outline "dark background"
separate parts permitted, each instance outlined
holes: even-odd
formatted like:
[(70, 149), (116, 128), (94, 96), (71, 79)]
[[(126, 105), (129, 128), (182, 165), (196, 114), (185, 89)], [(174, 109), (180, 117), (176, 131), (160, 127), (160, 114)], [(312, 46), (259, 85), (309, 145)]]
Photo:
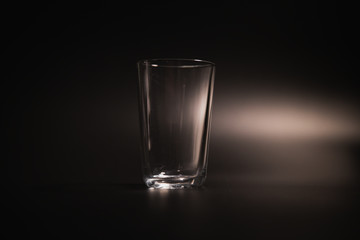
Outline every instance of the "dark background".
[[(72, 232), (80, 235), (107, 236), (116, 237), (122, 231), (133, 234), (141, 230), (158, 237), (157, 228), (166, 237), (174, 237), (174, 232), (184, 231), (175, 236), (187, 237), (186, 228), (194, 236), (239, 235), (262, 238), (266, 236), (293, 237), (349, 236), (357, 232), (358, 221), (354, 220), (358, 212), (359, 150), (360, 122), (358, 104), (357, 71), (358, 19), (355, 6), (333, 1), (291, 1), (262, 3), (255, 1), (242, 1), (230, 5), (220, 2), (209, 2), (198, 4), (191, 2), (161, 3), (145, 2), (110, 4), (106, 3), (66, 4), (62, 2), (48, 3), (5, 4), (3, 8), (2, 29), (4, 69), (5, 74), (1, 86), (5, 168), (2, 182), (10, 220), (7, 226), (15, 232), (22, 231), (31, 235), (58, 236)], [(203, 189), (175, 192), (152, 192), (143, 188), (140, 167), (136, 62), (142, 58), (195, 58), (209, 60), (216, 64), (216, 71), (208, 179)]]

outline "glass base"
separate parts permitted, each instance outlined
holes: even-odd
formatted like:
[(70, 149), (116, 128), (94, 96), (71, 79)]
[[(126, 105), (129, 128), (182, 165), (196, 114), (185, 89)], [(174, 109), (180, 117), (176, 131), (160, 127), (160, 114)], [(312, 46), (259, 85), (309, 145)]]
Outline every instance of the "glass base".
[(202, 185), (205, 180), (205, 176), (199, 176), (193, 177), (195, 176), (174, 175), (169, 175), (161, 177), (160, 178), (158, 175), (153, 177), (145, 178), (145, 183), (149, 188), (162, 189), (182, 189), (187, 188), (198, 187)]

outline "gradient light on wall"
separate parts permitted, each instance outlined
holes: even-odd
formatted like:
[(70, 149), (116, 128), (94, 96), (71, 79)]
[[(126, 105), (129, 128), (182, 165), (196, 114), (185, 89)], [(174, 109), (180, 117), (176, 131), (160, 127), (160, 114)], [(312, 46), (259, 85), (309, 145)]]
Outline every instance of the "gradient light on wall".
[(298, 91), (293, 92), (289, 91), (278, 93), (277, 91), (241, 89), (235, 94), (231, 92), (219, 96), (215, 95), (211, 147), (213, 155), (210, 163), (215, 165), (222, 173), (228, 176), (221, 181), (236, 181), (242, 183), (265, 184), (332, 185), (354, 184), (358, 175), (354, 166), (354, 158), (346, 147), (350, 143), (356, 143), (360, 139), (359, 114), (354, 105), (321, 95), (314, 96)]

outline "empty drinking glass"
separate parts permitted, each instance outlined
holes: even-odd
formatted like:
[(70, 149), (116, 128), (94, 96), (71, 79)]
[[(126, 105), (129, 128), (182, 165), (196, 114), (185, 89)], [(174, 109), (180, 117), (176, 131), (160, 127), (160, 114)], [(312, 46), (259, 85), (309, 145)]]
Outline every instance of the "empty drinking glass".
[(139, 96), (142, 156), (142, 165), (144, 181), (148, 187), (175, 189), (202, 185), (206, 176), (212, 101), (215, 69), (215, 65), (208, 61), (192, 59), (153, 59), (138, 61), (139, 83)]

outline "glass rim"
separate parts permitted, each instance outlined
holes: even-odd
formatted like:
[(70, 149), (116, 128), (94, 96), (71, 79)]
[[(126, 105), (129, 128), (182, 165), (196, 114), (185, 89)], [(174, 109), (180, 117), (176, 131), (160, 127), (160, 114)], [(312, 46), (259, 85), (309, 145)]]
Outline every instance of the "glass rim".
[(215, 65), (214, 63), (206, 60), (197, 59), (179, 58), (155, 58), (153, 59), (144, 59), (140, 60), (137, 62), (139, 66), (144, 65), (154, 67), (160, 67), (179, 68), (186, 68), (207, 67), (214, 67)]

